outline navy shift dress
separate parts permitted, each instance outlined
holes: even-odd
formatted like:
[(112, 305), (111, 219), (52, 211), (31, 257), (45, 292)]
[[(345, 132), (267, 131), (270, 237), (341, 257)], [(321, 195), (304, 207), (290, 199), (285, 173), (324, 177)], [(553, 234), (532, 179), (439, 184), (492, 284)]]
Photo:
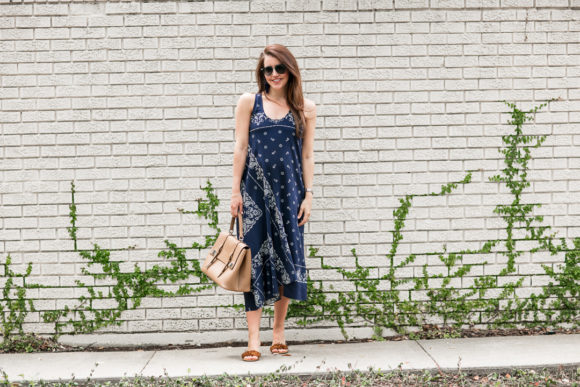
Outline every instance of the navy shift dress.
[(244, 292), (245, 311), (257, 310), (265, 305), (270, 305), (281, 298), (279, 286), (283, 285), (283, 293), (286, 297), (298, 300), (305, 300), (307, 296), (307, 281), (304, 250), (304, 226), (299, 226), (298, 214), (305, 192), (302, 171), (302, 139), (295, 136), (295, 121), (291, 111), (282, 119), (271, 119), (264, 112), (261, 92), (256, 95), (250, 121), (247, 159), (242, 177), (240, 190), (243, 201), (243, 241), (250, 246), (252, 258), (251, 273), (251, 292)]

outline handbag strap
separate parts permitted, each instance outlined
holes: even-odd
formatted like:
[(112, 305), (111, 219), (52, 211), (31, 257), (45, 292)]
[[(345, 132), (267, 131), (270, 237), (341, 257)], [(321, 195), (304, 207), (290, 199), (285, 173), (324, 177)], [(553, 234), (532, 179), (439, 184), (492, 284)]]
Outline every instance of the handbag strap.
[(238, 222), (239, 230), (239, 240), (242, 241), (243, 239), (243, 222), (241, 214), (239, 212), (237, 217), (233, 216), (232, 217), (229, 230), (230, 235), (233, 235), (233, 231), (236, 218), (237, 218)]

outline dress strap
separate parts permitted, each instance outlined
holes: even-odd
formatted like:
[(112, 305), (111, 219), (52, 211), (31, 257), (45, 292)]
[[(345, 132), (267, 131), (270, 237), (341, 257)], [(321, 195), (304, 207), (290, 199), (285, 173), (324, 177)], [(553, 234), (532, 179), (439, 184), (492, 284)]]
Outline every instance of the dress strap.
[(258, 107), (263, 110), (263, 100), (261, 92), (257, 93), (258, 100), (257, 103)]
[(256, 93), (255, 95), (255, 99), (253, 108), (252, 113), (256, 113), (258, 110), (258, 108), (261, 104), (261, 97), (260, 93)]

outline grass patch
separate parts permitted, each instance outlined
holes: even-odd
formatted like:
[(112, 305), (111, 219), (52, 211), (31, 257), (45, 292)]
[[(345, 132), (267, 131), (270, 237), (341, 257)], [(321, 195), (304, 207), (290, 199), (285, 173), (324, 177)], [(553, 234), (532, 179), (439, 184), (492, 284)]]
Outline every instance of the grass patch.
[[(124, 378), (120, 380), (100, 381), (94, 381), (89, 378), (85, 380), (74, 380), (53, 383), (40, 381), (27, 385), (42, 386), (191, 386), (222, 386), (226, 387), (285, 386), (438, 386), (580, 386), (580, 368), (543, 368), (539, 370), (529, 369), (515, 369), (507, 371), (484, 372), (459, 370), (453, 372), (425, 371), (416, 372), (403, 370), (399, 368), (394, 370), (369, 369), (365, 371), (356, 370), (331, 372), (319, 375), (297, 375), (285, 373), (286, 369), (282, 367), (275, 372), (265, 375), (249, 375), (243, 376), (229, 375), (193, 377), (171, 378), (166, 374), (158, 377), (144, 377)], [(10, 383), (14, 386), (21, 385), (17, 383)]]

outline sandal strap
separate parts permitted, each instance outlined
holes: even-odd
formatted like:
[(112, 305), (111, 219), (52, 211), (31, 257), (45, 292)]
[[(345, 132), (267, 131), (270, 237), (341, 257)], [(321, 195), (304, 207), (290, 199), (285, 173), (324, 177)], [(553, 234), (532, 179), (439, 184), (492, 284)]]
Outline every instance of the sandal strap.
[(247, 350), (242, 354), (242, 358), (244, 358), (250, 356), (255, 356), (259, 358), (261, 356), (260, 352), (259, 352), (255, 350)]
[(270, 352), (274, 353), (278, 353), (283, 354), (288, 353), (288, 346), (285, 344), (279, 343), (275, 343), (277, 344), (273, 344), (270, 348)]

